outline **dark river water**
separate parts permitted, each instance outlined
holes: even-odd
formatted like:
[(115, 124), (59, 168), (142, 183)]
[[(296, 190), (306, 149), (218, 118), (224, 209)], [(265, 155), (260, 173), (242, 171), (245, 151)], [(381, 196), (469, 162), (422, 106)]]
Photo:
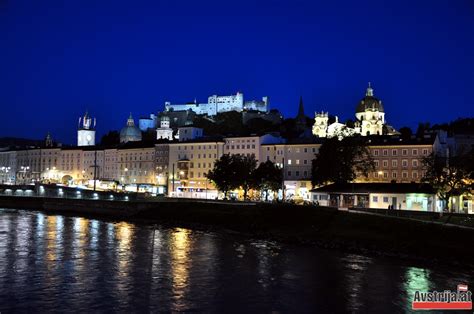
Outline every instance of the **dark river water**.
[(45, 214), (40, 212), (0, 209), (0, 313), (15, 312), (150, 312), (189, 311), (229, 313), (268, 312), (369, 312), (380, 313), (409, 311), (414, 291), (455, 289), (458, 283), (473, 283), (473, 274), (464, 269), (433, 266), (414, 265), (390, 258), (375, 258), (306, 246), (288, 245), (269, 241), (255, 240), (225, 233), (203, 232), (186, 229), (144, 225), (122, 222), (105, 222), (98, 220)]

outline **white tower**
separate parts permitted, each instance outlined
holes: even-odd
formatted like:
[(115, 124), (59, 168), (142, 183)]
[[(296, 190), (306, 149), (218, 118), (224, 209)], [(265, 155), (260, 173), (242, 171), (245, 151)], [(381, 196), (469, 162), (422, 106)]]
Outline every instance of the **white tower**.
[(167, 116), (163, 116), (160, 120), (160, 126), (161, 127), (157, 128), (157, 139), (162, 139), (173, 140), (173, 131), (171, 127), (170, 129), (170, 118)]
[(312, 131), (313, 135), (317, 136), (318, 137), (327, 137), (328, 119), (328, 112), (322, 112), (320, 113), (315, 113), (315, 121), (313, 125)]
[(91, 146), (95, 145), (95, 131), (96, 121), (95, 117), (94, 119), (89, 116), (87, 110), (84, 116), (79, 118), (78, 129), (78, 134), (77, 145), (80, 146)]

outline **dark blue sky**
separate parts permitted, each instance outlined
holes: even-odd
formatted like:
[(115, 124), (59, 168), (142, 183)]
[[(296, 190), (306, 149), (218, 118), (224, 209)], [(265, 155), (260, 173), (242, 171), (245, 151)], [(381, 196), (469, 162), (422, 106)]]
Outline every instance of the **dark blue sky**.
[(371, 81), (376, 94), (384, 103), (388, 122), (398, 128), (405, 125), (415, 127), (419, 121), (441, 122), (474, 115), (474, 2), (470, 0), (442, 1), (234, 1), (88, 1), (48, 1), (0, 0), (0, 102), (2, 118), (0, 136), (42, 138), (49, 130), (57, 140), (74, 143), (78, 118), (87, 108), (97, 119), (99, 136), (111, 129), (121, 129), (130, 111), (136, 117), (162, 110), (164, 101), (183, 102), (191, 100), (206, 101), (209, 94), (225, 95), (242, 91), (247, 99), (269, 95), (272, 108), (279, 108), (285, 116), (295, 116), (300, 94), (304, 97), (306, 113), (312, 117), (314, 110), (326, 110), (342, 119), (353, 118), (356, 104), (364, 94), (367, 82)]

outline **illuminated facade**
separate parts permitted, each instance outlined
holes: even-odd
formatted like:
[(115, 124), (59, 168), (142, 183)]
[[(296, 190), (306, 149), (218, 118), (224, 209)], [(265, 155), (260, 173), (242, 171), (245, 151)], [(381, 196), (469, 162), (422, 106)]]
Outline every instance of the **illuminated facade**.
[(368, 146), (370, 153), (375, 165), (375, 170), (369, 174), (369, 178), (359, 177), (358, 181), (381, 182), (399, 182), (404, 183), (415, 182), (419, 182), (424, 175), (422, 160), (434, 151), (439, 151), (441, 149), (436, 140), (436, 136), (421, 139), (415, 138), (407, 140), (403, 140), (397, 137), (374, 137), (369, 140)]
[(376, 135), (393, 135), (398, 133), (394, 128), (386, 124), (385, 117), (385, 111), (381, 101), (374, 96), (374, 91), (369, 82), (364, 98), (361, 99), (357, 106), (355, 115), (356, 119), (353, 126), (349, 126), (338, 121), (338, 116), (335, 117), (336, 121), (332, 123), (329, 123), (329, 116), (328, 112), (319, 112), (315, 113), (314, 123), (312, 130), (313, 135), (321, 138), (338, 136), (339, 138), (359, 134), (363, 136)]
[(165, 111), (185, 111), (190, 110), (198, 114), (204, 114), (209, 116), (213, 116), (223, 112), (235, 111), (240, 112), (244, 110), (252, 110), (264, 112), (268, 112), (268, 97), (263, 97), (261, 101), (252, 100), (250, 101), (244, 101), (244, 97), (242, 93), (238, 92), (234, 95), (224, 96), (213, 95), (208, 97), (208, 103), (199, 103), (195, 100), (194, 102), (183, 104), (171, 104), (171, 102), (165, 102)]
[(200, 140), (189, 142), (175, 142), (169, 144), (169, 160), (168, 168), (169, 174), (168, 178), (169, 196), (202, 198), (213, 198), (217, 197), (218, 193), (216, 189), (205, 176), (213, 167), (216, 160), (222, 156), (223, 152), (224, 141), (219, 139), (214, 140)]
[(311, 177), (312, 161), (316, 156), (318, 154), (321, 143), (309, 142), (302, 142), (298, 143), (264, 144), (261, 148), (261, 162), (271, 161), (278, 165), (282, 169), (283, 173), (285, 193), (285, 198), (290, 199), (309, 200), (309, 192), (311, 189)]

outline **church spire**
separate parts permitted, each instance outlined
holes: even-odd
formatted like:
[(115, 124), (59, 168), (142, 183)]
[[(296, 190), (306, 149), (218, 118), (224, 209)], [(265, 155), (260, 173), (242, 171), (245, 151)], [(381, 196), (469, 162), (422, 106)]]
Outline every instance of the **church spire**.
[(304, 111), (303, 99), (301, 95), (300, 98), (298, 112), (297, 117), (303, 117), (305, 116)]
[(375, 95), (373, 93), (373, 89), (371, 87), (371, 82), (368, 82), (368, 87), (366, 91), (366, 96), (371, 96)]
[(50, 133), (49, 130), (45, 139), (45, 146), (48, 147), (52, 147), (53, 145), (53, 141)]

